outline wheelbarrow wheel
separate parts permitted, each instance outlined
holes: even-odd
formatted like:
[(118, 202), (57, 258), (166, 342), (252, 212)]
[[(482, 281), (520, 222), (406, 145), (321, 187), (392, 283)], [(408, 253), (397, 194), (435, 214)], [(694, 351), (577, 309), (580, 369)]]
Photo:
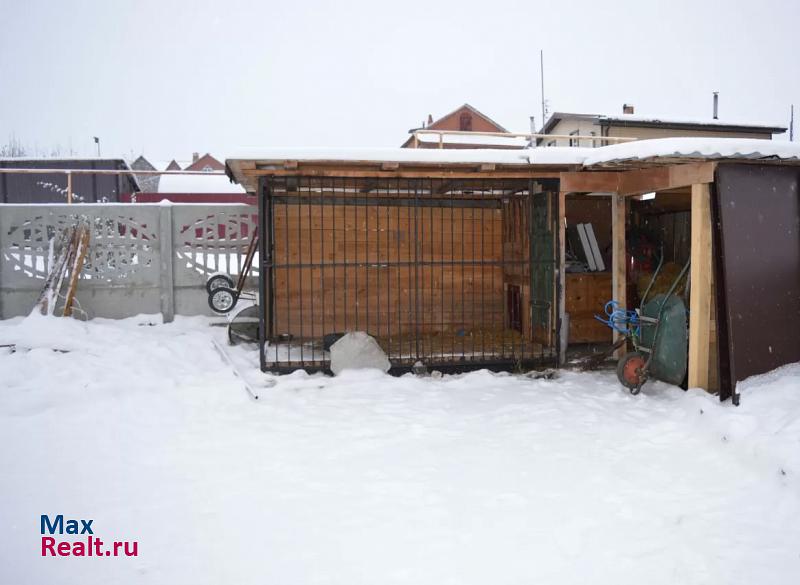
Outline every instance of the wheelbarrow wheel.
[(619, 360), (617, 368), (617, 375), (619, 380), (622, 385), (629, 389), (630, 393), (634, 395), (638, 394), (647, 377), (645, 369), (646, 363), (646, 358), (641, 352), (633, 352), (627, 354)]
[(218, 273), (211, 276), (207, 281), (205, 286), (208, 293), (211, 294), (215, 289), (223, 286), (227, 288), (234, 289), (234, 281), (229, 275), (225, 274)]
[(208, 302), (211, 309), (218, 313), (224, 314), (230, 312), (234, 307), (238, 300), (238, 291), (222, 286), (220, 286), (213, 290), (208, 297)]

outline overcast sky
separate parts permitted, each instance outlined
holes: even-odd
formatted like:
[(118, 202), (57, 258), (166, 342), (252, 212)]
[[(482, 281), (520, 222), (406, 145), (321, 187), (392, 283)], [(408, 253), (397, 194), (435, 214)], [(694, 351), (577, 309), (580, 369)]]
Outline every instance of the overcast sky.
[(13, 135), (30, 147), (72, 149), (83, 156), (93, 154), (92, 135), (100, 136), (103, 155), (137, 156), (142, 153), (153, 160), (190, 158), (192, 151), (227, 154), (242, 146), (398, 146), (429, 113), (437, 118), (467, 101), (512, 131), (527, 131), (531, 114), (540, 126), (539, 50), (544, 48), (546, 97), (551, 111), (619, 113), (624, 102), (635, 104), (637, 114), (682, 117), (710, 117), (713, 91), (720, 91), (720, 119), (788, 123), (790, 103), (800, 104), (797, 40), (800, 3), (793, 0), (618, 2), (597, 0), (442, 2), (424, 0), (303, 2), (105, 1), (93, 2), (0, 0), (0, 144)]

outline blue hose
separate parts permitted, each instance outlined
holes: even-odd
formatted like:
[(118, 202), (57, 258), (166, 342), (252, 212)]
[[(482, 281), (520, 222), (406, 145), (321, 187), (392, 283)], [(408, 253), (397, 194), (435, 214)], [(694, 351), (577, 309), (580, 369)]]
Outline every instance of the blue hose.
[(594, 318), (616, 331), (626, 336), (639, 336), (640, 332), (640, 323), (639, 316), (635, 310), (627, 310), (620, 308), (620, 304), (614, 300), (610, 300), (604, 305), (605, 317), (596, 314)]

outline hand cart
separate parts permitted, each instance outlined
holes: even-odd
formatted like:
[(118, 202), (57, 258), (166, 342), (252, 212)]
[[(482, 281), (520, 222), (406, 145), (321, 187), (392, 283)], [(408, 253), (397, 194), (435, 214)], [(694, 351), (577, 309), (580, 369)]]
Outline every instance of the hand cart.
[(243, 291), (246, 280), (250, 273), (254, 257), (258, 247), (258, 233), (256, 229), (248, 246), (243, 266), (235, 285), (231, 276), (225, 273), (214, 273), (206, 280), (206, 289), (208, 293), (208, 303), (211, 309), (217, 313), (224, 314), (229, 313), (236, 305), (240, 298), (247, 298), (253, 300), (257, 300), (256, 292), (247, 292)]
[(619, 360), (617, 367), (617, 376), (621, 383), (635, 395), (639, 393), (643, 384), (651, 377), (676, 385), (683, 383), (686, 375), (688, 360), (688, 334), (687, 311), (684, 301), (674, 293), (691, 265), (687, 262), (666, 293), (656, 295), (648, 302), (647, 297), (663, 266), (663, 251), (658, 266), (641, 300), (639, 308), (634, 311), (624, 310), (614, 299), (605, 305), (605, 317), (595, 315), (597, 319), (631, 340), (635, 351), (628, 353)]

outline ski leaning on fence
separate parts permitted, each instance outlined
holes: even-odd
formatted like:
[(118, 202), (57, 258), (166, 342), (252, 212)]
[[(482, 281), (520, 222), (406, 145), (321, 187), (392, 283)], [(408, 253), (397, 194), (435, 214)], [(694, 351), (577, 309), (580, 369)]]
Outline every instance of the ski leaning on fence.
[[(62, 316), (72, 316), (79, 276), (82, 270), (90, 244), (90, 227), (85, 220), (78, 220), (75, 225), (67, 227), (56, 236), (50, 240), (50, 250), (48, 258), (49, 272), (35, 306), (43, 315), (54, 315), (59, 298), (63, 298)], [(66, 281), (66, 291), (61, 294)]]

